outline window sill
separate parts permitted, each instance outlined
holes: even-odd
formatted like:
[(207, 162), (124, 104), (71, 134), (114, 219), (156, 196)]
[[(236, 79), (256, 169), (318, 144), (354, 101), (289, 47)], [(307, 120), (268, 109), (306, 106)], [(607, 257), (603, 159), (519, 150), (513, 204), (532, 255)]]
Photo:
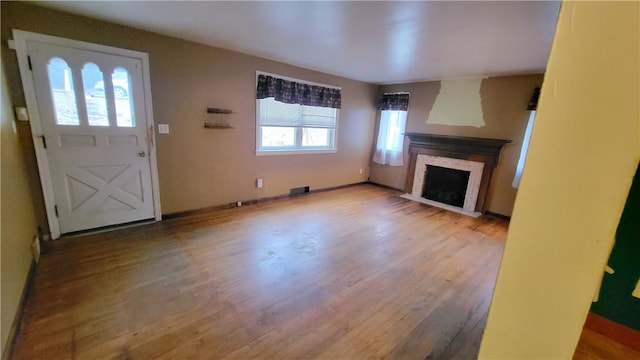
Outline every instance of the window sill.
[(257, 150), (256, 153), (257, 156), (285, 155), (300, 155), (321, 154), (336, 153), (338, 149), (319, 149), (315, 150), (311, 149), (307, 150), (294, 150), (289, 149), (285, 150)]

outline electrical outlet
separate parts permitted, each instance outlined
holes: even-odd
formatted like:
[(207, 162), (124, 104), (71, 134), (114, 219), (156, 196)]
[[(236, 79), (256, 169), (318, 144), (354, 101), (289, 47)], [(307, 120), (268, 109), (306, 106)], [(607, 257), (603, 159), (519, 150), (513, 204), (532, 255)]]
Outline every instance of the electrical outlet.
[(359, 173), (359, 174), (363, 174), (363, 168), (360, 168)]
[(259, 178), (260, 179), (257, 179), (256, 183), (256, 187), (258, 188), (262, 188), (263, 186), (263, 179)]
[(169, 134), (169, 125), (167, 124), (158, 124), (158, 133), (163, 134)]
[(236, 203), (237, 207), (241, 207), (242, 206), (242, 202), (240, 201), (239, 201)]

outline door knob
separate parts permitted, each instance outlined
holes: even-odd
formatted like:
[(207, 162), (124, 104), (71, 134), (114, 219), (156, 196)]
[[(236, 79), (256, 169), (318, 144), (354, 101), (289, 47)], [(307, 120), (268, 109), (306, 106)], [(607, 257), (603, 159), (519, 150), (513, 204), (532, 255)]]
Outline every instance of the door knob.
[(142, 151), (137, 154), (141, 157), (146, 157), (147, 153), (144, 151)]

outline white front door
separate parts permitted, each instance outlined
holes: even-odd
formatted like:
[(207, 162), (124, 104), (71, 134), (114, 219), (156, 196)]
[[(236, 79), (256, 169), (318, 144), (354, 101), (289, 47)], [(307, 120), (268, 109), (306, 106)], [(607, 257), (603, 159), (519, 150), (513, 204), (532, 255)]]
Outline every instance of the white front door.
[(150, 134), (146, 114), (142, 64), (140, 59), (28, 40), (27, 45), (42, 133), (40, 137), (46, 156), (60, 232), (65, 233), (154, 218), (154, 209), (149, 151)]

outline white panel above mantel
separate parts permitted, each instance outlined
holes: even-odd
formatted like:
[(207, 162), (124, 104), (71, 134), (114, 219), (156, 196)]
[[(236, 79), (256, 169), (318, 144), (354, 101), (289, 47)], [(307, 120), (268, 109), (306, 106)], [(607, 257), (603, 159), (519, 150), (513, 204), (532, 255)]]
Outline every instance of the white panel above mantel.
[(444, 80), (440, 81), (441, 87), (438, 95), (426, 121), (427, 124), (434, 124), (456, 126), (472, 126), (478, 128), (485, 126), (484, 115), (482, 110), (480, 90), (483, 78), (469, 78), (450, 80)]

